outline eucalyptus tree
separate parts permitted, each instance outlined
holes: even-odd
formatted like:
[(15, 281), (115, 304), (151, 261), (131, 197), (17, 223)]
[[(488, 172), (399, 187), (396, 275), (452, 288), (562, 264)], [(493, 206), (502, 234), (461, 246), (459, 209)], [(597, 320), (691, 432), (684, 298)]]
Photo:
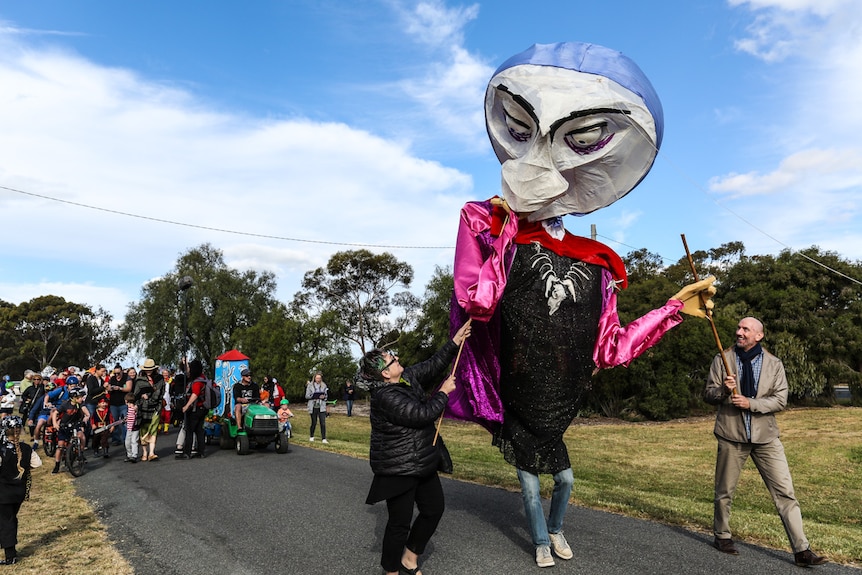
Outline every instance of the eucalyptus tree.
[(221, 251), (208, 244), (204, 244), (181, 255), (172, 270), (142, 286), (140, 301), (130, 304), (120, 333), (133, 349), (166, 365), (178, 365), (182, 356), (199, 358), (208, 366), (212, 366), (216, 357), (233, 347), (233, 336), (238, 330), (252, 326), (275, 305), (276, 280), (272, 272), (240, 271), (227, 266)]
[(397, 350), (404, 364), (409, 365), (423, 361), (431, 357), (450, 337), (450, 310), (454, 287), (454, 282), (452, 273), (449, 267), (442, 268), (437, 266), (425, 289), (419, 307), (413, 328), (402, 333), (397, 343)]
[(117, 357), (120, 342), (117, 331), (112, 325), (112, 316), (101, 308), (94, 310), (89, 306), (68, 301), (59, 296), (46, 295), (37, 297), (16, 306), (5, 302), (0, 307), (0, 330), (3, 350), (0, 365), (5, 370), (17, 374), (27, 368), (39, 370), (49, 365), (59, 368), (73, 365), (88, 367), (100, 362), (107, 362)]
[[(326, 321), (328, 329), (357, 347), (362, 355), (371, 347), (383, 344), (391, 337), (411, 327), (413, 312), (418, 306), (418, 299), (408, 291), (413, 278), (413, 268), (390, 253), (375, 254), (364, 249), (335, 253), (329, 260), (326, 266), (307, 272), (302, 281), (303, 291), (296, 296), (296, 301), (307, 306), (312, 316), (317, 316)], [(394, 292), (398, 287), (404, 290)]]

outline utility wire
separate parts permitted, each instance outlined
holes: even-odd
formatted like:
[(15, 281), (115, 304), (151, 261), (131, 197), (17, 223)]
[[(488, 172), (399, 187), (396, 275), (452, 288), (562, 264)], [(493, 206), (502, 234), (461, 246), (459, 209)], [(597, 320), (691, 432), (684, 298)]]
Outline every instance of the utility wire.
[(230, 234), (253, 237), (286, 241), (343, 246), (397, 249), (454, 249), (454, 246), (413, 246), (339, 242), (286, 237), (235, 230), (231, 230), (176, 221), (130, 213), (44, 195), (0, 185), (0, 189), (4, 189), (16, 193), (56, 202), (72, 205), (88, 209), (145, 220), (185, 227)]
[[(651, 145), (656, 152), (656, 158), (660, 157), (664, 161), (684, 180), (697, 189), (708, 198), (713, 204), (727, 212), (761, 234), (787, 249), (793, 254), (795, 254), (825, 269), (858, 285), (862, 285), (862, 281), (858, 279), (851, 277), (811, 257), (804, 254), (783, 242), (759, 227), (733, 210), (718, 202), (710, 196), (700, 183), (694, 180), (671, 159), (665, 154), (660, 154), (658, 149), (639, 124), (633, 122), (632, 125), (645, 141)], [(667, 260), (663, 256), (662, 260)]]
[[(191, 228), (236, 235), (284, 241), (328, 245), (392, 249), (454, 249), (454, 246), (418, 246), (356, 243), (303, 239), (219, 228), (170, 220), (126, 212), (63, 199), (0, 185), (0, 189), (4, 189), (15, 193), (103, 212), (150, 221)], [(862, 287), (862, 281), (847, 275), (793, 248), (759, 227), (736, 212), (709, 197), (712, 203), (793, 253), (828, 271), (846, 279)], [(700, 184), (692, 179), (665, 154), (658, 154), (658, 149), (656, 154), (669, 164), (679, 176), (708, 197), (709, 196)], [(606, 236), (600, 236), (613, 242), (635, 250), (640, 249), (614, 240)], [(651, 139), (641, 132), (641, 136), (651, 143)], [(674, 261), (661, 255), (664, 261)]]

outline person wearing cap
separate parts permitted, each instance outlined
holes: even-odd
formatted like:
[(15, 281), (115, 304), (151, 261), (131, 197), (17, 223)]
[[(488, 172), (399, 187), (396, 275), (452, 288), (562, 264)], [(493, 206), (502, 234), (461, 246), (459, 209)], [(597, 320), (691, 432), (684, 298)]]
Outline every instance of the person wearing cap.
[(289, 408), (289, 400), (285, 399), (281, 399), (279, 408), (277, 412), (279, 427), (280, 430), (285, 432), (289, 438), (291, 435), (292, 426), (289, 419), (295, 416)]
[(32, 425), (35, 421), (35, 427), (32, 434), (33, 440), (33, 450), (38, 449), (38, 441), (45, 426), (50, 422), (51, 412), (54, 407), (60, 404), (67, 399), (68, 393), (65, 387), (58, 388), (55, 383), (49, 380), (45, 380), (41, 374), (37, 373), (32, 376), (33, 383), (37, 390), (33, 403), (28, 416), (28, 425)]
[(141, 449), (141, 461), (155, 461), (160, 458), (154, 453), (158, 429), (160, 412), (165, 391), (165, 383), (154, 360), (148, 357), (141, 366), (133, 387), (133, 392), (136, 398), (136, 402), (139, 408)]
[[(89, 421), (91, 415), (83, 403), (87, 392), (82, 389), (71, 391), (69, 398), (58, 408), (51, 412), (52, 425), (57, 431), (58, 448), (55, 453), (55, 466), (52, 473), (57, 474), (59, 470), (65, 448), (73, 432), (78, 433), (83, 446), (85, 440), (83, 430)], [(72, 429), (80, 424), (84, 424), (75, 431)]]
[(0, 565), (11, 565), (18, 562), (17, 548), (18, 513), (23, 502), (29, 499), (31, 469), (40, 467), (42, 462), (35, 450), (25, 443), (20, 442), (20, 435), (24, 422), (20, 417), (13, 415), (3, 419), (0, 423), (0, 547), (4, 548), (5, 558), (0, 561)]
[(259, 402), (261, 397), (259, 385), (252, 381), (252, 374), (250, 369), (246, 368), (241, 371), (241, 380), (233, 388), (232, 394), (234, 402), (234, 415), (239, 429), (243, 430), (243, 417), (249, 404), (253, 402)]

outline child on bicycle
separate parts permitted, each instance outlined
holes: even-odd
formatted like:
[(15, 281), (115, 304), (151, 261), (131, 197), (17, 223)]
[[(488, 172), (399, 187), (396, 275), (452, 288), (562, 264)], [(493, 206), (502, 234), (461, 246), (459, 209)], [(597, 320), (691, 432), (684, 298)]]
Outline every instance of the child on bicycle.
[(83, 403), (86, 394), (86, 390), (81, 389), (71, 392), (69, 399), (58, 408), (51, 413), (52, 424), (57, 431), (58, 445), (55, 455), (55, 466), (51, 474), (58, 474), (65, 448), (73, 433), (77, 433), (82, 445), (86, 444), (82, 427), (90, 420), (90, 415)]

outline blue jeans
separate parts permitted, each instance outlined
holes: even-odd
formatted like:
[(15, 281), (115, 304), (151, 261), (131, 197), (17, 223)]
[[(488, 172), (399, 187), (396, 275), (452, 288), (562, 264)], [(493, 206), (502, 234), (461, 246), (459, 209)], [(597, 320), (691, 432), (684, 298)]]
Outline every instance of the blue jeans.
[(532, 539), (535, 546), (550, 545), (549, 533), (557, 533), (561, 531), (564, 518), (573, 484), (573, 475), (571, 467), (553, 475), (554, 483), (549, 517), (546, 522), (541, 500), (539, 476), (517, 468), (517, 474), (520, 482), (526, 517), (529, 523)]
[[(110, 405), (110, 412), (114, 421), (118, 421), (127, 415), (128, 407), (125, 403), (122, 405)], [(118, 442), (121, 444), (125, 443), (126, 429), (125, 424), (121, 424), (113, 428), (111, 436), (113, 442)]]

